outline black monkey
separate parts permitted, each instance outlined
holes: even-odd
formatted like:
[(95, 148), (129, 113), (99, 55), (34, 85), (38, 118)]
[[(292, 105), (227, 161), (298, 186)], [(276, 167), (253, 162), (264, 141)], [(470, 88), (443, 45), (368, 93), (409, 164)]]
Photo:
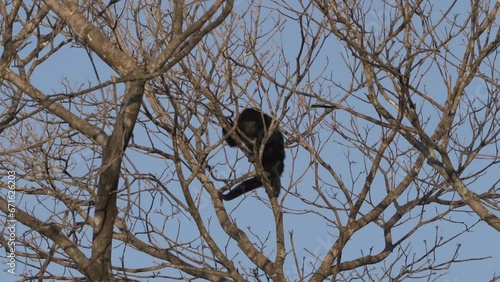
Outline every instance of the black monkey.
[[(236, 133), (249, 149), (254, 148), (254, 141), (258, 152), (253, 152), (253, 156), (259, 156), (259, 152), (261, 144), (272, 122), (272, 118), (259, 110), (251, 108), (246, 108), (241, 112), (236, 121)], [(280, 194), (281, 182), (280, 178), (284, 170), (284, 163), (285, 155), (283, 134), (276, 128), (265, 144), (261, 162), (267, 177), (271, 184), (276, 197)], [(227, 193), (221, 195), (222, 199), (229, 201), (236, 198), (245, 193), (263, 186), (262, 180), (256, 176), (241, 183)], [(237, 147), (237, 143), (230, 135), (226, 140), (227, 144), (231, 147)], [(227, 132), (223, 127), (222, 132), (224, 136)]]

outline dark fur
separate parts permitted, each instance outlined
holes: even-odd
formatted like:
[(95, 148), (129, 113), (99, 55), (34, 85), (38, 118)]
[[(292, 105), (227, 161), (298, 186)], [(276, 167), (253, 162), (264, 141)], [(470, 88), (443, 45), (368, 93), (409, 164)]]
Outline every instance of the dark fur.
[[(272, 121), (271, 117), (260, 111), (252, 108), (247, 108), (241, 112), (236, 121), (237, 127), (236, 133), (239, 134), (241, 139), (249, 149), (255, 148), (251, 142), (255, 142), (257, 151), (253, 152), (254, 156), (258, 156), (258, 152), (261, 144)], [(277, 128), (268, 139), (265, 145), (261, 162), (267, 177), (271, 184), (276, 198), (279, 194), (281, 189), (281, 182), (280, 178), (284, 170), (284, 163), (285, 155), (283, 135)], [(222, 198), (227, 201), (234, 199), (246, 193), (263, 186), (262, 180), (257, 176), (243, 182), (232, 189), (227, 194), (222, 194)], [(231, 147), (237, 147), (237, 142), (229, 136), (226, 140), (227, 144)], [(225, 136), (227, 132), (223, 127), (222, 131)], [(244, 134), (245, 138), (240, 134)]]

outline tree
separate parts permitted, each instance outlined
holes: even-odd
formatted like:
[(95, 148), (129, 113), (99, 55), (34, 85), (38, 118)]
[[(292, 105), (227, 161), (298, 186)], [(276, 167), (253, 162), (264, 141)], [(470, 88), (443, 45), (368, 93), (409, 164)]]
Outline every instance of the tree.
[[(38, 254), (39, 258), (51, 262), (58, 248), (63, 249), (65, 259), (63, 265), (71, 261), (72, 267), (93, 281), (111, 281), (113, 277), (112, 249), (113, 229), (119, 226), (117, 199), (123, 158), (138, 118), (148, 80), (166, 72), (190, 52), (202, 38), (223, 21), (232, 9), (232, 1), (215, 1), (211, 7), (198, 4), (187, 5), (182, 1), (173, 1), (171, 7), (154, 7), (154, 3), (132, 3), (123, 8), (124, 14), (107, 13), (103, 3), (68, 1), (63, 3), (48, 0), (35, 2), (29, 6), (21, 1), (2, 4), (1, 9), (3, 20), (2, 40), (4, 46), (1, 65), (6, 97), (4, 107), (6, 114), (3, 121), (4, 135), (13, 137), (4, 154), (9, 157), (2, 163), (9, 171), (16, 167), (25, 180), (34, 182), (34, 188), (26, 190), (26, 194), (35, 194), (38, 199), (48, 196), (56, 201), (53, 213), (43, 220), (18, 208), (15, 212), (15, 218), (28, 228), (33, 229), (44, 239), (51, 241), (51, 252), (42, 251), (40, 247), (29, 251), (24, 255)], [(90, 88), (49, 96), (30, 83), (30, 78), (36, 69), (70, 42), (87, 51), (90, 57), (95, 54), (112, 69), (119, 77)], [(72, 169), (74, 162), (72, 155), (80, 151), (81, 142), (94, 150), (94, 159), (101, 159), (101, 165), (92, 167), (85, 176), (74, 176)], [(99, 106), (107, 100), (91, 101), (91, 114), (85, 113), (88, 94), (113, 83), (124, 85), (122, 94), (115, 98), (113, 107)], [(74, 234), (81, 224), (91, 226), (93, 230), (92, 239), (85, 243), (71, 241), (68, 234)], [(22, 136), (23, 140), (15, 138), (14, 131), (30, 127), (40, 112), (49, 119), (42, 123), (42, 127)], [(50, 218), (57, 215), (63, 204), (73, 215), (73, 219), (66, 223), (66, 211), (62, 223), (54, 223)], [(92, 217), (78, 206), (81, 200), (94, 210)], [(23, 168), (16, 165), (34, 159), (31, 164), (38, 167)], [(13, 154), (20, 149), (31, 155), (23, 156), (20, 160)], [(7, 201), (3, 200), (0, 207), (7, 213), (11, 213)], [(43, 278), (47, 265), (43, 265), (36, 276)], [(89, 258), (82, 250), (86, 245), (92, 251)], [(132, 27), (122, 25), (132, 23), (138, 24), (135, 34)], [(101, 117), (94, 120), (93, 116), (101, 109)], [(61, 232), (68, 227), (73, 230), (66, 234)], [(30, 138), (39, 139), (33, 144)], [(18, 30), (18, 23), (24, 28)], [(44, 155), (38, 160), (37, 154)]]
[[(395, 280), (420, 277), (436, 280), (455, 264), (490, 259), (486, 256), (463, 256), (458, 239), (486, 225), (490, 231), (500, 231), (498, 147), (500, 105), (497, 54), (500, 38), (497, 22), (500, 4), (473, 0), (468, 8), (430, 1), (363, 2), (355, 1), (333, 1), (248, 3), (224, 1), (186, 3), (182, 1), (111, 1), (109, 7), (97, 1), (48, 1), (0, 3), (3, 53), (0, 60), (2, 103), (0, 166), (5, 171), (0, 204), (4, 226), (0, 242), (17, 262), (15, 273), (27, 280), (80, 278), (95, 281), (158, 279), (203, 279), (212, 281)], [(244, 107), (259, 107), (269, 114), (286, 137), (287, 156), (280, 198), (268, 197), (268, 186), (233, 202), (222, 202), (219, 193), (256, 174), (263, 175), (262, 163), (250, 163), (252, 150), (244, 152), (223, 146), (222, 126), (231, 131), (230, 123)], [(60, 84), (47, 86), (45, 77), (60, 79)], [(71, 59), (83, 64), (74, 75)], [(491, 280), (499, 279), (493, 271), (487, 274)]]

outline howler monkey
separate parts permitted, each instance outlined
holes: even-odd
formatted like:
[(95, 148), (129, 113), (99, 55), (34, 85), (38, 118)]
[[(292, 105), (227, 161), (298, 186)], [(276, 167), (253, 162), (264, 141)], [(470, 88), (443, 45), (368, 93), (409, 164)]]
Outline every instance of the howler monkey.
[[(272, 118), (259, 110), (251, 108), (245, 108), (239, 115), (236, 120), (236, 133), (249, 149), (254, 148), (253, 142), (255, 142), (257, 150), (253, 152), (253, 156), (259, 156), (260, 147), (263, 140), (271, 125)], [(279, 195), (281, 187), (281, 182), (280, 178), (284, 170), (284, 163), (285, 155), (283, 134), (276, 128), (267, 140), (265, 144), (261, 161), (262, 165), (267, 177), (271, 184), (275, 196)], [(263, 186), (262, 180), (256, 176), (241, 183), (225, 194), (222, 194), (222, 199), (229, 201), (234, 199), (250, 191)], [(231, 147), (237, 147), (237, 143), (230, 135), (226, 140), (227, 144)], [(223, 128), (222, 132), (225, 136), (228, 132)]]

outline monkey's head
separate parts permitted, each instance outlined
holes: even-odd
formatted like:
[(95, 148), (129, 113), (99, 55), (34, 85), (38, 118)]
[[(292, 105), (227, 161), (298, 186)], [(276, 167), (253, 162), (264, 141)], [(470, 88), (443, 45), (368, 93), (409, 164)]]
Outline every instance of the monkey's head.
[(252, 140), (256, 138), (259, 132), (260, 128), (260, 127), (257, 122), (258, 121), (252, 120), (242, 120), (240, 124), (239, 123), (239, 128), (243, 134), (245, 134), (247, 138), (251, 139)]

